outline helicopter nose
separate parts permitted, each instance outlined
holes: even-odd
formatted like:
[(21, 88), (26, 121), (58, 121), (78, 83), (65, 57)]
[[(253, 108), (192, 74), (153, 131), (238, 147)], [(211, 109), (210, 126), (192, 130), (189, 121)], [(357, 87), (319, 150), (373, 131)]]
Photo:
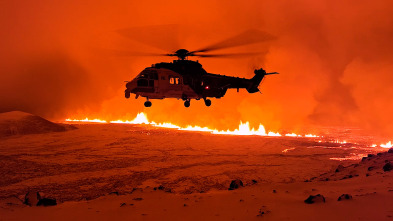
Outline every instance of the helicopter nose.
[(128, 97), (129, 97), (129, 94), (132, 93), (133, 93), (134, 89), (135, 91), (136, 86), (135, 82), (131, 81), (129, 82), (127, 82), (125, 86), (126, 86), (126, 88), (125, 93), (128, 94)]
[(133, 83), (132, 82), (128, 82), (126, 85), (127, 90), (128, 89), (132, 89), (133, 87)]
[(125, 95), (125, 96), (127, 99), (130, 98), (130, 94), (134, 92), (133, 91), (135, 88), (135, 84), (132, 80), (131, 82), (127, 82), (125, 86), (126, 86)]

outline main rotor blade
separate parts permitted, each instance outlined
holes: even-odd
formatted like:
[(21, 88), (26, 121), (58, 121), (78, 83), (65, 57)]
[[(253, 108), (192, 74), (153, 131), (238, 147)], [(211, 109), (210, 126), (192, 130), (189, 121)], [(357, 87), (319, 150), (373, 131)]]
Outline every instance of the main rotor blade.
[(205, 57), (222, 58), (231, 58), (246, 57), (258, 55), (265, 54), (267, 53), (267, 51), (265, 52), (261, 52), (243, 53), (237, 53), (219, 54), (194, 54), (190, 56)]
[(135, 27), (117, 30), (117, 34), (118, 33), (123, 36), (133, 40), (155, 48), (168, 52), (177, 50), (179, 47), (179, 25), (169, 24), (171, 25), (159, 25), (149, 26)]
[(95, 51), (101, 53), (112, 56), (122, 56), (126, 57), (137, 56), (168, 56), (168, 54), (154, 53), (149, 53), (134, 51), (121, 50), (113, 49), (95, 49)]
[(195, 51), (190, 52), (192, 53), (201, 52), (207, 52), (221, 49), (234, 47), (263, 42), (276, 39), (276, 37), (266, 32), (255, 29), (251, 29), (233, 37), (206, 47)]

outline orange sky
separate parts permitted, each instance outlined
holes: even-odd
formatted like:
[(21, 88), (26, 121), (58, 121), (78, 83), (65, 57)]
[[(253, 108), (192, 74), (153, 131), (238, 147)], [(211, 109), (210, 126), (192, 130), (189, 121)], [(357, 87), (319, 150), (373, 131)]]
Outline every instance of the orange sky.
[[(305, 125), (351, 125), (373, 130), (385, 136), (393, 136), (392, 74), (393, 28), (393, 1), (340, 1), (336, 0), (266, 1), (257, 0), (239, 1), (60, 1), (43, 1), (2, 1), (0, 5), (1, 45), (2, 51), (0, 62), (1, 71), (0, 111), (21, 110), (54, 119), (78, 116), (106, 117), (114, 119), (128, 117), (133, 118), (137, 112), (144, 111), (155, 121), (170, 121), (179, 125), (196, 124), (224, 129), (237, 127), (239, 120), (250, 121), (253, 126), (262, 123), (272, 130), (287, 128), (300, 128)], [(115, 30), (137, 26), (141, 33), (162, 32), (162, 37), (153, 34), (145, 40), (161, 45), (168, 50), (182, 48), (194, 50), (230, 37), (254, 27), (277, 36), (276, 40), (266, 43), (234, 48), (223, 52), (246, 52), (252, 50), (269, 50), (268, 55), (239, 59), (198, 59), (208, 72), (250, 78), (254, 68), (263, 67), (269, 72), (278, 71), (280, 75), (270, 76), (263, 83), (261, 89), (264, 94), (249, 94), (245, 92), (229, 91), (224, 98), (212, 100), (213, 104), (208, 108), (200, 101), (192, 101), (189, 109), (184, 108), (183, 102), (173, 99), (153, 101), (153, 108), (145, 109), (143, 105), (144, 99), (124, 99), (124, 80), (130, 80), (146, 67), (158, 62), (172, 60), (164, 57), (114, 57), (100, 49), (109, 48), (123, 50), (165, 53), (172, 51), (163, 51), (120, 36)]]

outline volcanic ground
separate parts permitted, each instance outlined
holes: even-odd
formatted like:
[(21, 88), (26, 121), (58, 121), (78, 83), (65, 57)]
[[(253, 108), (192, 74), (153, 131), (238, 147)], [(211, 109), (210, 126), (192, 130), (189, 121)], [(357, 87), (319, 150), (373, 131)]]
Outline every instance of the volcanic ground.
[[(361, 159), (350, 157), (376, 153), (382, 149), (350, 143), (345, 144), (328, 142), (318, 138), (216, 135), (204, 132), (184, 131), (154, 127), (149, 125), (111, 124), (73, 124), (76, 129), (59, 132), (49, 132), (37, 134), (3, 136), (0, 145), (0, 200), (13, 198), (23, 199), (26, 193), (38, 191), (57, 200), (60, 205), (76, 205), (69, 202), (100, 202), (111, 194), (116, 193), (108, 202), (116, 201), (116, 209), (122, 203), (117, 201), (127, 196), (135, 197), (162, 203), (167, 207), (166, 201), (181, 205), (190, 205), (184, 200), (194, 197), (202, 199), (208, 197), (211, 202), (205, 205), (223, 204), (215, 201), (220, 200), (228, 201), (226, 193), (237, 193), (235, 202), (251, 198), (256, 202), (255, 206), (263, 203), (250, 196), (258, 195), (260, 191), (274, 191), (287, 192), (287, 197), (281, 195), (280, 199), (305, 198), (297, 201), (297, 205), (305, 206), (303, 200), (321, 188), (326, 195), (334, 193), (330, 198), (335, 198), (338, 193), (357, 190), (358, 195), (374, 193), (376, 187), (347, 189), (351, 186), (358, 186), (366, 177), (367, 167), (363, 165), (364, 170), (350, 177), (355, 183), (340, 190), (340, 183), (333, 183), (331, 189), (328, 181), (330, 176), (336, 182), (346, 182), (345, 174), (354, 174), (353, 170), (343, 172), (342, 176), (337, 176), (335, 172), (338, 165), (342, 164), (344, 169), (353, 167)], [(246, 217), (257, 217), (258, 212), (257, 208), (243, 218), (239, 217), (243, 212), (236, 212), (236, 205), (233, 211), (225, 213), (217, 211), (212, 211), (210, 219), (218, 219), (216, 215), (221, 214), (221, 219), (232, 218), (241, 220)], [(135, 210), (124, 217), (153, 219), (162, 215), (150, 211), (145, 213), (156, 215), (145, 216), (143, 211)], [(369, 180), (376, 182), (383, 177), (382, 164), (386, 162), (381, 158), (379, 167), (375, 170)], [(241, 190), (228, 191), (231, 181), (239, 178), (246, 187)], [(277, 218), (280, 212), (274, 210), (280, 200), (271, 199), (269, 214), (264, 215)], [(21, 218), (21, 213), (12, 213), (12, 207), (2, 206), (8, 217)], [(161, 211), (152, 204), (147, 207), (156, 211)], [(32, 208), (21, 208), (27, 214), (35, 210), (25, 211)], [(390, 184), (386, 184), (383, 191), (387, 192)], [(341, 162), (331, 159), (348, 159)], [(391, 213), (381, 215), (386, 218)], [(153, 195), (155, 191), (163, 192)], [(55, 217), (59, 214), (52, 211)], [(174, 220), (182, 220), (181, 216)], [(139, 203), (134, 200), (132, 205)], [(364, 200), (357, 202), (368, 203)]]

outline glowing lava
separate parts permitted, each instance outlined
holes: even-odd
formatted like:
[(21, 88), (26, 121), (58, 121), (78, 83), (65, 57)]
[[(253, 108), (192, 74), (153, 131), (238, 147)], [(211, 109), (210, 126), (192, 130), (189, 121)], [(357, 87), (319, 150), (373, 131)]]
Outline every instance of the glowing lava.
[(93, 123), (107, 123), (107, 121), (98, 119), (90, 119), (86, 118), (81, 120), (73, 119), (67, 118), (69, 119), (67, 119), (64, 121), (71, 122), (78, 122)]
[(385, 148), (389, 148), (393, 147), (392, 143), (391, 142), (390, 140), (389, 142), (388, 142), (385, 144), (381, 144), (380, 147)]
[(138, 113), (136, 117), (131, 121), (126, 120), (126, 121), (119, 120), (115, 121), (110, 121), (110, 123), (118, 123), (135, 124), (150, 124), (150, 122), (148, 120), (146, 115), (142, 112), (143, 113)]
[(149, 124), (157, 127), (172, 128), (180, 130), (188, 131), (192, 131), (209, 132), (213, 134), (234, 135), (248, 135), (271, 136), (282, 136), (281, 134), (273, 132), (270, 132), (266, 133), (266, 131), (263, 125), (259, 125), (258, 131), (253, 128), (250, 128), (249, 123), (249, 122), (244, 123), (240, 122), (239, 127), (239, 128), (232, 131), (230, 130), (224, 131), (220, 131), (216, 129), (211, 129), (207, 127), (193, 126), (190, 125), (186, 127), (182, 127), (169, 123), (161, 123), (149, 122), (146, 115), (143, 113), (138, 113), (137, 117), (134, 120), (130, 121), (116, 120), (118, 121), (110, 121), (110, 123), (114, 123), (137, 124)]
[[(129, 124), (146, 124), (151, 125), (157, 127), (170, 128), (187, 131), (192, 131), (209, 132), (213, 134), (232, 135), (248, 135), (269, 136), (282, 136), (279, 132), (270, 132), (272, 131), (267, 132), (262, 124), (259, 125), (258, 129), (250, 128), (249, 122), (240, 122), (238, 129), (232, 130), (222, 130), (220, 131), (216, 129), (212, 129), (207, 127), (193, 126), (190, 125), (185, 127), (181, 127), (168, 122), (160, 123), (150, 122), (147, 117), (145, 113), (142, 112), (137, 114), (137, 116), (133, 120), (129, 121), (130, 120), (125, 120), (107, 121), (98, 119), (90, 120), (88, 118), (81, 120), (67, 118), (66, 121), (69, 122), (106, 123)], [(318, 137), (320, 136), (310, 134), (304, 135), (298, 135), (293, 133), (283, 135), (285, 136), (296, 137)]]
[[(145, 113), (141, 112), (132, 120), (123, 120), (109, 121), (98, 119), (93, 119), (91, 120), (87, 118), (80, 120), (67, 118), (65, 121), (70, 122), (95, 123), (101, 123), (124, 124), (143, 124), (150, 125), (156, 127), (169, 128), (186, 131), (191, 131), (208, 132), (213, 134), (230, 135), (246, 135), (269, 136), (279, 136), (294, 137), (317, 138), (323, 138), (317, 135), (309, 134), (301, 135), (293, 133), (289, 133), (282, 135), (277, 132), (267, 132), (264, 126), (260, 124), (257, 130), (254, 128), (250, 128), (249, 122), (240, 122), (238, 129), (232, 130), (220, 131), (216, 129), (212, 129), (207, 127), (194, 126), (188, 125), (190, 126), (183, 127), (170, 123), (166, 122), (162, 123), (150, 122), (147, 117)], [(380, 147), (385, 148), (389, 148), (393, 147), (392, 141), (387, 142), (387, 143), (379, 145)], [(342, 141), (335, 139), (336, 140), (324, 141), (327, 142), (341, 144), (347, 144), (347, 141)], [(371, 147), (377, 147), (377, 144), (372, 144)], [(322, 142), (322, 139), (317, 142)]]

